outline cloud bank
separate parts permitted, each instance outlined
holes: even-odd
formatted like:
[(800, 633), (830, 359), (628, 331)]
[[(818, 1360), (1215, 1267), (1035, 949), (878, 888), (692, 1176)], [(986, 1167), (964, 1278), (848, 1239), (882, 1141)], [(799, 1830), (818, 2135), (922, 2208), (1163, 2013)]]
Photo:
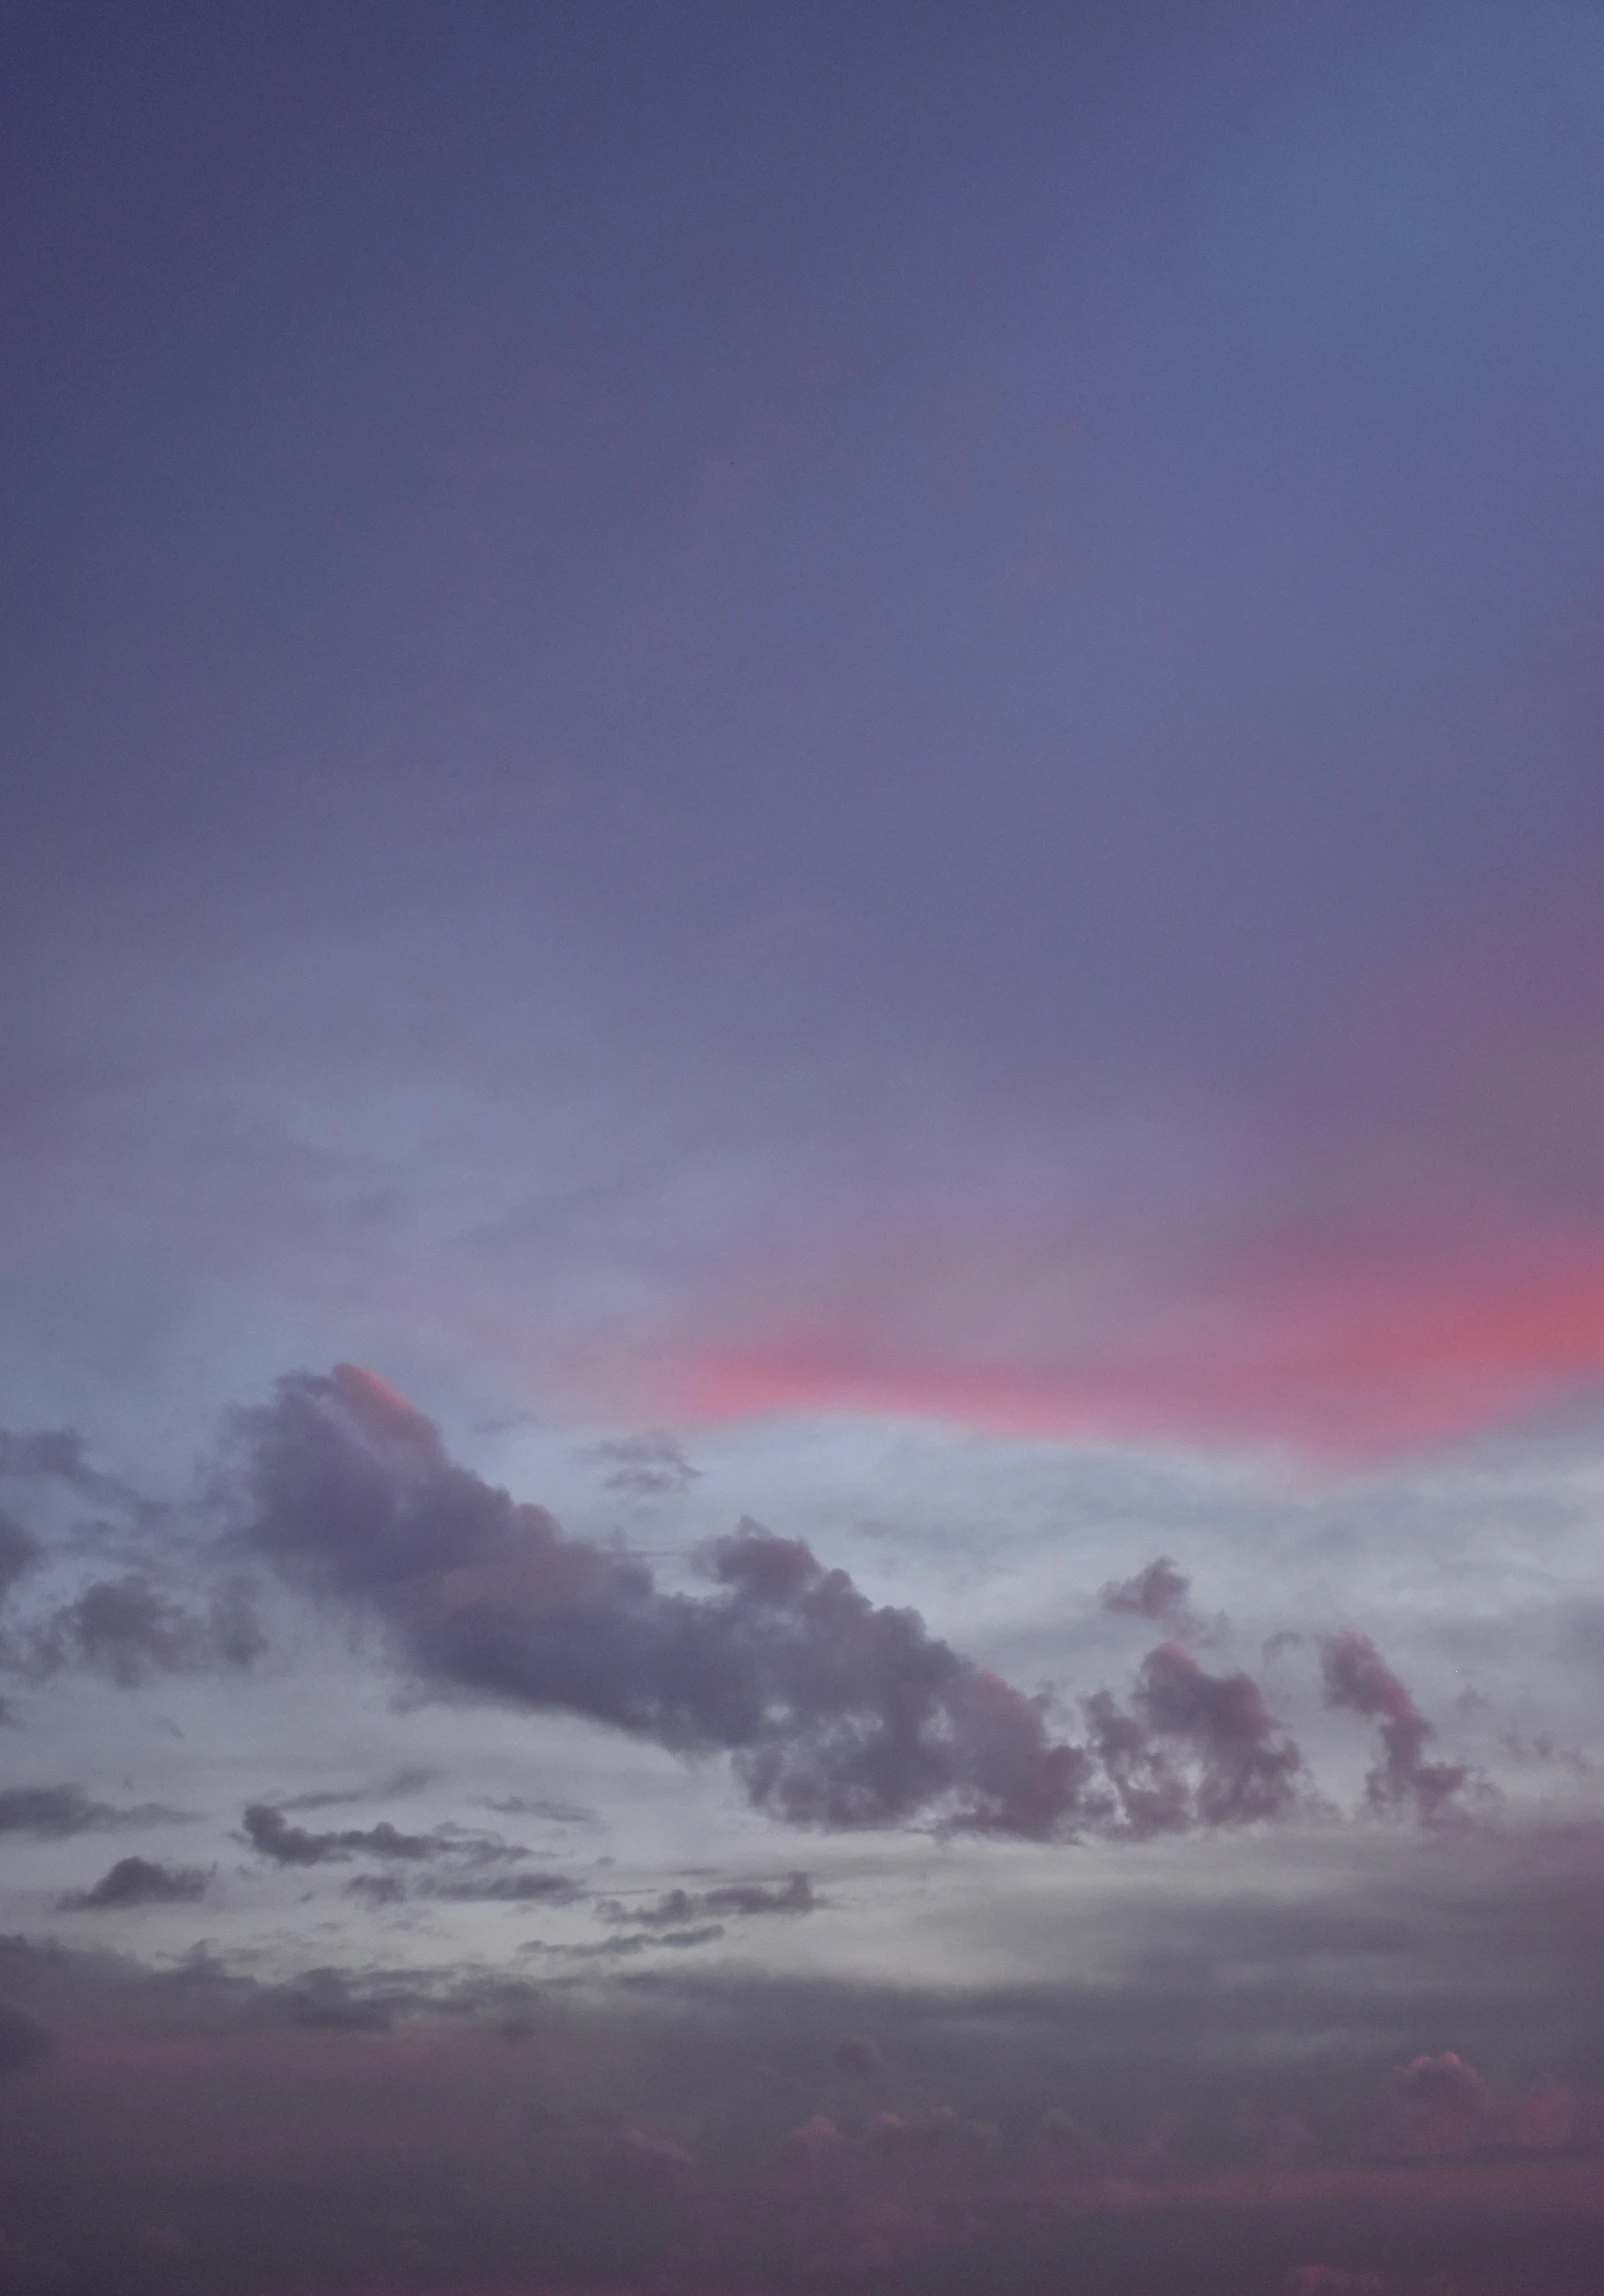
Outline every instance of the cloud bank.
[[(1246, 1673), (1211, 1674), (1175, 1639), (1147, 1654), (1127, 1705), (1105, 1690), (1083, 1699), (1084, 1742), (1054, 1736), (1046, 1697), (1027, 1695), (931, 1634), (916, 1611), (874, 1605), (844, 1572), (749, 1520), (702, 1550), (711, 1593), (665, 1592), (640, 1557), (567, 1535), (543, 1507), (518, 1502), (449, 1458), (436, 1425), (370, 1373), (345, 1366), (281, 1380), (271, 1404), (237, 1415), (232, 1453), (236, 1547), (314, 1600), (378, 1625), (399, 1664), (431, 1691), (589, 1717), (686, 1755), (724, 1752), (753, 1805), (788, 1823), (859, 1829), (922, 1822), (1048, 1840), (1206, 1830), (1284, 1820), (1319, 1806), (1302, 1751)], [(1366, 1783), (1369, 1810), (1435, 1822), (1459, 1808), (1470, 1774), (1423, 1758), (1432, 1727), (1365, 1637), (1343, 1631), (1322, 1644), (1327, 1703), (1379, 1721), (1384, 1753)], [(368, 1833), (306, 1835), (260, 1806), (245, 1816), (254, 1846), (282, 1862), (310, 1862), (364, 1847), (395, 1857), (427, 1853)], [(1188, 1582), (1165, 1556), (1103, 1593), (1104, 1607), (1186, 1630)]]

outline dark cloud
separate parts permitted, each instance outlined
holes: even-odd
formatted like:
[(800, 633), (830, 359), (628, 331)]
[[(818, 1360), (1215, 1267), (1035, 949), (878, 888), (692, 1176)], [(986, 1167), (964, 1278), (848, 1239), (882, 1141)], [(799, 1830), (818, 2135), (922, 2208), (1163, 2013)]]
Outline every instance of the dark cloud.
[(399, 1768), (383, 1778), (349, 1788), (314, 1790), (279, 1798), (275, 1804), (278, 1809), (304, 1811), (407, 1796), (420, 1791), (436, 1779), (438, 1772), (424, 1766), (410, 1765)]
[(1194, 1748), (1201, 1767), (1194, 1794), (1198, 1819), (1206, 1825), (1230, 1825), (1286, 1816), (1298, 1806), (1305, 1767), (1298, 1748), (1270, 1713), (1256, 1684), (1244, 1673), (1210, 1677), (1182, 1647), (1167, 1643), (1148, 1655), (1140, 1670), (1135, 1702), (1153, 1729)]
[(352, 1877), (345, 1885), (347, 1893), (359, 1898), (376, 1907), (399, 1903), (405, 1900), (407, 1895), (406, 1885), (400, 1877), (392, 1873), (372, 1875), (364, 1874)]
[(54, 2044), (49, 2030), (34, 2018), (0, 2000), (0, 2077), (24, 2070), (49, 2054)]
[(36, 1540), (8, 1514), (0, 1510), (0, 1601), (4, 1600), (14, 1586), (39, 1560), (42, 1552)]
[[(346, 1861), (355, 1854), (420, 1864), (439, 1860), (468, 1870), (524, 1859), (530, 1854), (520, 1846), (446, 1822), (423, 1833), (403, 1833), (386, 1820), (371, 1827), (314, 1831), (290, 1824), (283, 1813), (291, 1804), (256, 1803), (246, 1806), (241, 1820), (246, 1837), (259, 1853), (282, 1865), (307, 1866)], [(465, 1881), (461, 1890), (444, 1894), (516, 1896), (519, 1890)], [(551, 1894), (536, 1888), (527, 1894)]]
[(1188, 1600), (1191, 1583), (1168, 1556), (1162, 1554), (1129, 1580), (1105, 1584), (1100, 1597), (1103, 1609), (1111, 1613), (1133, 1615), (1154, 1622), (1180, 1622), (1188, 1616)]
[(1464, 2151), (1482, 2134), (1493, 2109), (1492, 2091), (1480, 2074), (1452, 2051), (1433, 2056), (1420, 2056), (1395, 2070), (1391, 2084), (1396, 2111), (1388, 2135), (1393, 2148), (1406, 2154), (1433, 2156)]
[(1082, 1701), (1091, 1747), (1108, 1787), (1112, 1811), (1119, 1828), (1138, 1839), (1185, 1830), (1193, 1823), (1193, 1799), (1190, 1785), (1173, 1751), (1137, 1715), (1124, 1709), (1110, 1691), (1096, 1692)]
[(1105, 1691), (1083, 1700), (1092, 1749), (1108, 1782), (1119, 1828), (1139, 1838), (1198, 1827), (1234, 1826), (1290, 1817), (1310, 1800), (1306, 1767), (1297, 1744), (1272, 1716), (1257, 1685), (1246, 1674), (1208, 1675), (1185, 1648), (1166, 1643), (1143, 1660), (1129, 1711)]
[(615, 1958), (634, 1956), (654, 1948), (689, 1949), (717, 1941), (725, 1935), (723, 1924), (705, 1922), (688, 1926), (655, 1929), (649, 1934), (636, 1933), (612, 1937), (599, 1944), (557, 1949), (576, 1959)]
[(83, 1440), (77, 1433), (66, 1429), (14, 1432), (0, 1428), (0, 1474), (26, 1480), (56, 1479), (84, 1495), (101, 1500), (123, 1502), (132, 1496), (127, 1486), (91, 1468)]
[(709, 1914), (742, 1916), (793, 1915), (812, 1913), (823, 1903), (804, 1872), (793, 1872), (782, 1885), (729, 1884), (694, 1893), (681, 1888), (672, 1889), (647, 1906), (630, 1907), (615, 1899), (604, 1900), (598, 1909), (608, 1921), (662, 1928), (682, 1926)]
[(887, 2069), (883, 2056), (872, 2040), (863, 2035), (845, 2035), (833, 2051), (832, 2063), (836, 2071), (849, 2079), (867, 2081), (884, 2077)]
[(449, 1845), (438, 1834), (404, 1835), (385, 1820), (371, 1828), (316, 1832), (290, 1825), (278, 1808), (261, 1803), (246, 1806), (242, 1819), (245, 1834), (258, 1852), (280, 1864), (306, 1866), (347, 1859), (358, 1852), (390, 1859), (420, 1861), (439, 1857)]
[(825, 1569), (805, 1546), (747, 1524), (707, 1552), (717, 1592), (703, 1599), (662, 1593), (641, 1561), (565, 1537), (544, 1509), (515, 1502), (448, 1459), (433, 1425), (366, 1374), (348, 1369), (282, 1381), (275, 1404), (240, 1421), (251, 1549), (311, 1592), (362, 1604), (387, 1624), (406, 1662), (426, 1679), (533, 1706), (565, 1708), (643, 1734), (679, 1751), (728, 1749), (753, 1802), (789, 1820), (841, 1826), (890, 1824), (921, 1814), (1035, 1836), (1073, 1833), (1081, 1822), (1089, 1765), (1085, 1752), (1050, 1740), (1040, 1706), (930, 1636), (916, 1613), (874, 1607), (842, 1572)]
[(85, 1891), (65, 1894), (59, 1901), (61, 1911), (117, 1910), (147, 1905), (195, 1902), (205, 1895), (209, 1877), (196, 1868), (171, 1868), (138, 1856), (129, 1856), (116, 1862), (97, 1884)]
[[(314, 1597), (341, 1601), (381, 1623), (399, 1660), (429, 1685), (590, 1716), (685, 1753), (725, 1750), (753, 1803), (788, 1821), (838, 1827), (894, 1825), (915, 1818), (1052, 1840), (1109, 1830), (1134, 1837), (1280, 1821), (1316, 1804), (1301, 1752), (1246, 1673), (1210, 1674), (1175, 1641), (1148, 1653), (1127, 1705), (1103, 1691), (1083, 1701), (1088, 1742), (1067, 1744), (1049, 1734), (1045, 1700), (1030, 1698), (931, 1635), (916, 1612), (878, 1607), (803, 1545), (747, 1521), (703, 1550), (714, 1591), (699, 1597), (662, 1591), (642, 1558), (567, 1537), (546, 1510), (514, 1500), (449, 1459), (434, 1425), (370, 1375), (344, 1366), (329, 1377), (289, 1377), (268, 1408), (239, 1415), (237, 1430), (244, 1545)], [(1462, 1790), (1467, 1773), (1422, 1759), (1430, 1728), (1363, 1638), (1340, 1634), (1323, 1645), (1328, 1700), (1381, 1719), (1385, 1758), (1370, 1775), (1370, 1804), (1435, 1819)], [(1163, 1555), (1133, 1579), (1104, 1590), (1108, 1607), (1144, 1617), (1181, 1615), (1188, 1581)], [(569, 1818), (566, 1805), (528, 1803), (525, 1810)], [(306, 1837), (344, 1850), (356, 1837)]]
[[(698, 1929), (626, 1934), (554, 1958), (539, 1985), (484, 1971), (310, 1968), (288, 1983), (253, 1982), (201, 1956), (165, 1972), (0, 1939), (0, 1990), (37, 2026), (115, 2035), (114, 2047), (68, 2050), (0, 2131), (0, 2222), (19, 2240), (64, 2253), (71, 2296), (145, 2285), (122, 2262), (146, 2224), (179, 2224), (194, 2244), (194, 2284), (225, 2296), (296, 2286), (347, 2296), (371, 2287), (738, 2288), (765, 2296), (844, 2286), (896, 2296), (1004, 2287), (1014, 2296), (1277, 2296), (1303, 2270), (1377, 2274), (1389, 2296), (1592, 2296), (1601, 2215), (1597, 2106), (1604, 2020), (1596, 1947), (1598, 1847), (1555, 1834), (1511, 1845), (1479, 1834), (1411, 1839), (1369, 1828), (1279, 1901), (1259, 1888), (1177, 1899), (1147, 1886), (1075, 1918), (1097, 1966), (1062, 1985), (955, 1990), (734, 1978), (698, 1961)], [(1580, 2135), (1514, 2160), (1494, 2148), (1547, 2060)], [(1264, 2136), (1297, 2122), (1305, 2133), (1292, 2159)]]
[(814, 1912), (824, 1902), (815, 1891), (806, 1872), (793, 1871), (782, 1885), (730, 1884), (716, 1887), (704, 1893), (702, 1902), (711, 1909), (745, 1916), (778, 1914), (787, 1915)]
[(498, 1814), (528, 1816), (555, 1823), (595, 1825), (600, 1823), (598, 1813), (594, 1809), (557, 1799), (512, 1796), (491, 1800), (484, 1805)]
[(0, 1834), (24, 1833), (47, 1837), (67, 1836), (85, 1831), (145, 1822), (173, 1822), (183, 1814), (155, 1804), (123, 1809), (89, 1800), (75, 1785), (11, 1788), (0, 1791)]
[(191, 1610), (159, 1587), (146, 1573), (132, 1572), (118, 1579), (95, 1581), (31, 1633), (26, 1664), (31, 1672), (42, 1677), (76, 1664), (130, 1689), (167, 1673), (208, 1671), (220, 1665), (243, 1668), (259, 1656), (266, 1645), (246, 1587), (239, 1581), (222, 1587), (203, 1610)]
[(272, 2005), (288, 2024), (310, 2030), (364, 2033), (386, 2031), (411, 2007), (405, 1988), (356, 1982), (342, 1970), (328, 1967), (311, 1970), (280, 1989)]
[(583, 1456), (603, 1470), (603, 1487), (640, 1496), (679, 1495), (701, 1474), (685, 1458), (679, 1444), (666, 1431), (656, 1430), (629, 1437), (610, 1439), (591, 1447)]
[(1429, 1825), (1461, 1810), (1468, 1791), (1481, 1786), (1466, 1766), (1426, 1762), (1424, 1749), (1435, 1734), (1434, 1726), (1423, 1717), (1406, 1687), (1388, 1668), (1368, 1636), (1346, 1630), (1324, 1640), (1321, 1649), (1326, 1704), (1378, 1721), (1382, 1758), (1366, 1773), (1367, 1804), (1380, 1814), (1413, 1816)]
[(569, 1877), (554, 1873), (521, 1873), (516, 1874), (433, 1881), (429, 1886), (431, 1895), (459, 1902), (511, 1903), (518, 1904), (571, 1902), (581, 1894), (578, 1885)]

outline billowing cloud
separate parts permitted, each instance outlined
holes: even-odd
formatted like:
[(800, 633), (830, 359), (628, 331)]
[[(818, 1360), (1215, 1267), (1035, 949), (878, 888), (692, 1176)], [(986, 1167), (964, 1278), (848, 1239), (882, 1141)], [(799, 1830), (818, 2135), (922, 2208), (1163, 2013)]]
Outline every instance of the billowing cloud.
[(1327, 1704), (1378, 1722), (1383, 1756), (1366, 1775), (1366, 1795), (1369, 1806), (1380, 1814), (1409, 1814), (1427, 1823), (1440, 1820), (1458, 1807), (1472, 1776), (1466, 1766), (1427, 1762), (1424, 1750), (1435, 1733), (1398, 1677), (1388, 1668), (1368, 1636), (1346, 1630), (1327, 1638), (1322, 1646), (1322, 1666)]
[(384, 1622), (405, 1662), (424, 1679), (533, 1707), (563, 1708), (639, 1733), (681, 1752), (728, 1750), (752, 1801), (783, 1818), (839, 1826), (890, 1824), (921, 1814), (1036, 1836), (1071, 1833), (1087, 1813), (1088, 1756), (1049, 1737), (1041, 1706), (931, 1637), (916, 1612), (874, 1607), (843, 1572), (825, 1569), (805, 1546), (748, 1524), (711, 1546), (707, 1561), (718, 1591), (704, 1599), (662, 1592), (640, 1560), (566, 1537), (543, 1508), (519, 1504), (448, 1459), (434, 1425), (368, 1374), (346, 1367), (331, 1376), (286, 1379), (273, 1405), (241, 1419), (248, 1547), (310, 1592), (359, 1606)]
[(1256, 1684), (1244, 1673), (1211, 1677), (1183, 1647), (1170, 1642), (1149, 1654), (1140, 1671), (1135, 1703), (1155, 1731), (1195, 1748), (1201, 1770), (1195, 1794), (1198, 1818), (1206, 1825), (1230, 1825), (1286, 1816), (1297, 1806), (1304, 1764), (1298, 1747), (1272, 1717)]
[[(1090, 1743), (1070, 1745), (1050, 1735), (1045, 1707), (931, 1635), (916, 1612), (874, 1606), (842, 1571), (824, 1567), (807, 1546), (748, 1521), (704, 1550), (714, 1592), (702, 1597), (663, 1592), (641, 1558), (566, 1536), (544, 1508), (517, 1502), (449, 1459), (435, 1425), (367, 1372), (348, 1368), (282, 1380), (273, 1404), (238, 1418), (243, 1545), (305, 1591), (379, 1621), (401, 1661), (425, 1682), (536, 1708), (565, 1709), (651, 1738), (677, 1752), (727, 1751), (753, 1803), (788, 1821), (840, 1827), (893, 1825), (917, 1817), (1045, 1839), (1104, 1829), (1135, 1835), (1286, 1819), (1307, 1799), (1303, 1757), (1246, 1674), (1211, 1675), (1178, 1643), (1164, 1643), (1144, 1660), (1128, 1711), (1104, 1692), (1085, 1702)], [(246, 1817), (258, 1847), (285, 1862), (309, 1862), (378, 1844), (372, 1833), (305, 1835), (261, 1805)], [(1112, 1597), (1142, 1615), (1173, 1612), (1187, 1584), (1165, 1557)]]
[(1104, 1690), (1083, 1700), (1090, 1744), (1116, 1804), (1118, 1828), (1139, 1839), (1196, 1827), (1230, 1826), (1290, 1817), (1310, 1798), (1302, 1751), (1270, 1712), (1257, 1685), (1246, 1674), (1209, 1675), (1181, 1645), (1168, 1643), (1147, 1654), (1129, 1710)]

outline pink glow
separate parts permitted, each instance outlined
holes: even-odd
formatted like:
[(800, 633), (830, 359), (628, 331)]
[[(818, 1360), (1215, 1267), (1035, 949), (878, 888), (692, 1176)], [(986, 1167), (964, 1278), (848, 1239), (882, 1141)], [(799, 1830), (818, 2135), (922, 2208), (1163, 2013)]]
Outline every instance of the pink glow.
[(1587, 1244), (1416, 1265), (1340, 1267), (1303, 1261), (1250, 1288), (1203, 1298), (1185, 1317), (1186, 1332), (1070, 1352), (964, 1357), (938, 1342), (876, 1331), (872, 1320), (823, 1319), (698, 1352), (648, 1379), (655, 1406), (689, 1420), (722, 1421), (778, 1412), (839, 1411), (945, 1419), (993, 1433), (1284, 1445), (1320, 1461), (1357, 1462), (1448, 1442), (1538, 1408), (1604, 1373), (1604, 1246)]

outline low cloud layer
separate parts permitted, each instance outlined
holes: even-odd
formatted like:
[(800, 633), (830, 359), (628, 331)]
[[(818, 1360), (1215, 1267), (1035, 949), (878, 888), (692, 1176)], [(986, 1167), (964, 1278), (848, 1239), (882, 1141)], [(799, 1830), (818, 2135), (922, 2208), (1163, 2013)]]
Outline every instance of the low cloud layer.
[[(581, 1961), (583, 1983), (541, 1983), (484, 1968), (313, 1967), (273, 1984), (200, 1955), (158, 1973), (116, 1957), (0, 1940), (0, 2230), (69, 2296), (190, 2287), (242, 2296), (295, 2286), (351, 2296), (377, 2288), (660, 2290), (692, 2284), (795, 2296), (829, 2285), (889, 2296), (995, 2287), (1028, 2296), (1084, 2287), (1100, 2296), (1373, 2296), (1591, 2296), (1604, 2208), (1600, 2000), (1591, 1916), (1599, 1845), (1547, 1839), (1523, 1845), (1403, 1841), (1370, 1834), (1370, 1871), (1335, 1894), (1173, 1905), (1139, 1890), (1108, 1923), (1119, 1954), (1094, 1978), (982, 1994), (667, 1974), (639, 1985), (631, 1935)], [(1527, 1887), (1534, 1857), (1576, 1917), (1556, 1923)], [(1422, 2021), (1459, 2043), (1412, 2050)], [(1459, 1966), (1443, 1968), (1442, 1938), (1469, 1935)], [(1378, 1931), (1375, 1904), (1392, 1898), (1399, 1916)]]

